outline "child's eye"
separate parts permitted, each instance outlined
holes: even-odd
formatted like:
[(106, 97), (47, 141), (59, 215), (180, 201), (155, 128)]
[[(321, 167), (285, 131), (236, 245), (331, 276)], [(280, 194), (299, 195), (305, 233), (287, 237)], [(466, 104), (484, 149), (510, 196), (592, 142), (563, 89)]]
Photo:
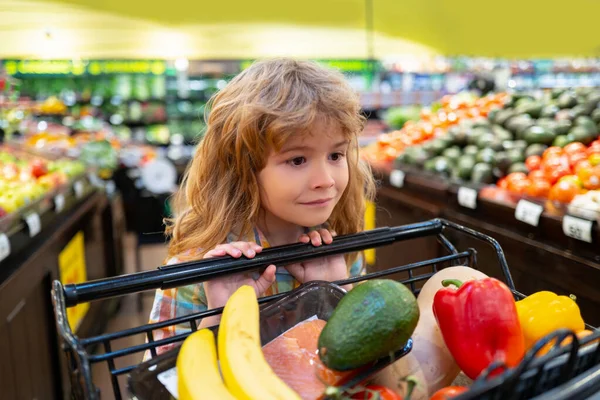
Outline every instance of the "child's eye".
[(287, 161), (287, 163), (293, 166), (299, 166), (305, 163), (306, 162), (306, 158), (304, 157), (295, 157)]
[(330, 159), (333, 161), (340, 161), (345, 155), (346, 154), (339, 152), (335, 152), (337, 153), (333, 153), (330, 155)]

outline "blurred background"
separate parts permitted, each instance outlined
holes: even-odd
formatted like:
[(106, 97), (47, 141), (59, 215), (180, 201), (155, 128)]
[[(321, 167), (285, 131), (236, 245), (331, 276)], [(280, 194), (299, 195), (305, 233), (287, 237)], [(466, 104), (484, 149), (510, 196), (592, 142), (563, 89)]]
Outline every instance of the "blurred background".
[[(369, 204), (366, 228), (415, 222), (442, 216), (493, 235), (505, 246), (519, 288), (528, 293), (548, 288), (577, 295), (582, 310), (592, 311), (600, 305), (598, 294), (600, 195), (600, 41), (597, 29), (600, 2), (591, 0), (508, 0), (493, 3), (470, 0), (306, 0), (300, 3), (271, 0), (240, 1), (42, 0), (0, 0), (0, 297), (4, 306), (0, 311), (0, 351), (6, 361), (8, 398), (52, 398), (68, 391), (67, 366), (58, 362), (54, 317), (48, 295), (53, 278), (72, 284), (161, 266), (166, 254), (163, 219), (172, 215), (169, 200), (203, 135), (205, 106), (210, 97), (255, 60), (280, 56), (314, 60), (342, 72), (359, 95), (367, 123), (360, 139), (362, 154), (384, 183), (377, 204)], [(152, 297), (135, 296), (125, 302), (108, 300), (70, 309), (69, 322), (78, 335), (85, 336), (146, 324)], [(369, 266), (374, 270), (435, 257), (440, 251), (435, 240), (399, 253), (370, 253)], [(114, 390), (105, 364), (95, 364), (94, 381), (109, 398), (124, 388)], [(524, 199), (541, 208), (534, 225), (515, 215), (518, 202)], [(582, 218), (584, 222), (563, 228), (564, 216)], [(476, 190), (474, 197), (460, 198), (458, 186)], [(123, 348), (144, 342), (144, 336), (126, 338)], [(141, 354), (132, 354), (121, 365), (139, 362)], [(547, 268), (542, 276), (533, 266), (542, 264)], [(21, 354), (40, 360), (31, 364)]]

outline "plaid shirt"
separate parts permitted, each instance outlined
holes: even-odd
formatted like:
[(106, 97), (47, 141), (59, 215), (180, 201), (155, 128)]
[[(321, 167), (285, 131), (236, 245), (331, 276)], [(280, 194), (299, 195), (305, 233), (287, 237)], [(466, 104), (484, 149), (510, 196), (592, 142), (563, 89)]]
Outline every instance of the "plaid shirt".
[[(150, 317), (149, 324), (168, 320), (207, 310), (207, 302), (203, 284), (200, 283), (166, 290), (157, 289)], [(284, 267), (278, 267), (276, 273), (276, 279), (272, 286), (268, 288), (264, 295), (268, 296), (292, 290), (301, 285)], [(169, 326), (153, 331), (155, 341), (191, 331), (189, 324)], [(228, 235), (227, 242), (242, 241), (255, 242), (264, 248), (270, 247), (266, 238), (258, 228), (254, 228), (252, 232), (246, 237), (240, 238), (232, 234)], [(364, 275), (365, 271), (362, 255), (349, 269), (349, 276)], [(156, 351), (160, 354), (174, 347), (175, 345), (160, 346)], [(168, 261), (167, 265), (175, 264), (179, 262), (178, 258), (173, 258)]]

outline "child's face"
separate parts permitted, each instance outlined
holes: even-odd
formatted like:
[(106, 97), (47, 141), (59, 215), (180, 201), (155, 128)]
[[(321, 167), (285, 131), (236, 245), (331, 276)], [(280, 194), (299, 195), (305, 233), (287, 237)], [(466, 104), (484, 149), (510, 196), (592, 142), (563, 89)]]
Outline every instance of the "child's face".
[(307, 135), (293, 135), (285, 144), (279, 152), (272, 152), (269, 156), (265, 167), (258, 175), (258, 181), (261, 193), (261, 205), (270, 218), (305, 227), (317, 226), (327, 221), (346, 188), (349, 176), (347, 158), (348, 142), (337, 125), (318, 121)]

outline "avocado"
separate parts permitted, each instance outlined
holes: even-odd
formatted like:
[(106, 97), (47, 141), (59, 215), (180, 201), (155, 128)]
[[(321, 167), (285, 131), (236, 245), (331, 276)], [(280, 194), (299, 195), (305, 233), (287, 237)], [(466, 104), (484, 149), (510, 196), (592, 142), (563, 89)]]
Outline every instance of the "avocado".
[(534, 123), (532, 118), (527, 114), (520, 114), (522, 115), (517, 115), (509, 119), (505, 122), (506, 129), (513, 133), (517, 133), (516, 132), (520, 126), (531, 123), (532, 124)]
[(485, 128), (488, 130), (490, 129), (492, 124), (486, 119), (482, 118), (475, 120), (474, 121), (472, 127), (475, 128)]
[(523, 162), (517, 162), (510, 166), (509, 170), (508, 168), (508, 173), (522, 172), (526, 174), (530, 173), (529, 172), (528, 168), (526, 166)]
[(588, 116), (594, 111), (592, 110), (588, 110), (585, 106), (579, 105), (570, 110), (570, 114), (573, 121), (574, 120), (581, 116)]
[(468, 181), (471, 177), (472, 172), (473, 168), (476, 163), (475, 158), (471, 156), (463, 156), (458, 162), (457, 166), (454, 170), (455, 174), (453, 174), (453, 177), (463, 180)]
[(600, 108), (598, 108), (594, 110), (591, 115), (592, 120), (597, 124), (600, 123)]
[(569, 133), (575, 141), (580, 142), (586, 145), (590, 144), (596, 138), (597, 134), (590, 133), (589, 129), (583, 126), (576, 126), (571, 129)]
[(526, 158), (534, 155), (541, 156), (548, 146), (547, 146), (543, 144), (533, 144), (529, 146), (528, 146), (525, 152), (525, 156)]
[(414, 146), (406, 148), (405, 153), (406, 156), (405, 159), (406, 164), (412, 165), (423, 166), (426, 160), (430, 157), (428, 153), (420, 146)]
[(454, 164), (456, 164), (460, 158), (462, 154), (462, 153), (459, 147), (454, 146), (447, 149), (442, 152), (442, 156), (450, 162)]
[(561, 147), (561, 148), (572, 142), (573, 135), (560, 135), (555, 138), (555, 139), (552, 144), (554, 146)]
[(590, 107), (593, 109), (592, 110), (597, 108), (600, 104), (600, 92), (594, 92), (587, 97), (586, 103), (586, 107)]
[(464, 155), (475, 156), (476, 156), (479, 151), (479, 148), (475, 145), (468, 145), (464, 147), (463, 152)]
[(578, 104), (576, 96), (574, 94), (568, 92), (562, 93), (558, 99), (558, 106), (562, 109), (572, 108), (576, 106)]
[(471, 181), (475, 183), (482, 183), (489, 184), (494, 182), (493, 170), (492, 166), (486, 163), (477, 163), (473, 168), (471, 176)]
[(507, 154), (510, 161), (511, 165), (515, 163), (522, 162), (526, 161), (525, 160), (525, 150), (520, 148), (514, 148), (512, 149), (507, 151)]
[(429, 154), (432, 156), (437, 154), (434, 153), (435, 149), (434, 148), (434, 140), (430, 140), (430, 141), (425, 142), (422, 144), (422, 148)]
[(435, 156), (440, 154), (448, 147), (448, 143), (444, 139), (438, 138), (431, 141), (431, 154)]
[(480, 136), (476, 144), (480, 149), (489, 148), (491, 148), (493, 143), (497, 141), (496, 136), (492, 133), (485, 133)]
[(455, 163), (451, 160), (443, 156), (439, 156), (434, 159), (434, 172), (445, 177), (450, 177), (453, 167), (454, 169)]
[(497, 115), (500, 110), (500, 109), (495, 108), (495, 109), (490, 110), (487, 117), (490, 122), (495, 123), (495, 119)]
[(435, 163), (436, 159), (434, 158), (427, 160), (424, 164), (424, 170), (430, 172), (434, 172), (435, 170)]
[(529, 144), (539, 143), (544, 144), (551, 144), (554, 139), (556, 135), (552, 132), (546, 129), (541, 126), (535, 125), (526, 130), (524, 133), (524, 140)]
[(515, 110), (509, 109), (502, 109), (497, 115), (494, 123), (504, 126), (505, 122), (509, 119), (517, 114)]
[(458, 128), (458, 130), (454, 132), (453, 133), (454, 139), (453, 143), (459, 146), (465, 146), (467, 143), (469, 137), (469, 133), (467, 129), (465, 128)]
[(573, 123), (569, 120), (565, 119), (564, 120), (560, 120), (556, 121), (555, 132), (559, 135), (563, 135), (567, 134), (572, 127)]
[(400, 154), (399, 154), (394, 161), (394, 167), (398, 168), (404, 164), (406, 164), (406, 160), (405, 162), (406, 157), (406, 153), (404, 152)]
[(471, 129), (467, 131), (467, 143), (470, 144), (477, 144), (477, 143), (482, 135), (484, 135), (488, 133), (487, 131), (480, 128), (476, 129)]
[(530, 116), (534, 118), (539, 118), (541, 114), (544, 104), (540, 102), (534, 101), (532, 101), (519, 106), (517, 106), (516, 111), (520, 113), (528, 114)]
[(590, 133), (591, 134), (597, 133), (597, 129), (596, 124), (590, 117), (586, 116), (580, 116), (576, 118), (575, 123), (576, 126), (581, 126), (586, 128)]
[(386, 357), (405, 346), (415, 329), (419, 319), (419, 308), (415, 297), (407, 287), (400, 283), (393, 280), (383, 279), (372, 279), (356, 286), (341, 299), (319, 336), (318, 345), (320, 359), (328, 368), (339, 371), (352, 370), (373, 362), (381, 358)]
[(476, 157), (477, 164), (478, 163), (484, 163), (488, 164), (492, 166), (495, 165), (496, 160), (495, 159), (496, 152), (494, 150), (487, 148), (480, 150)]
[(495, 157), (496, 163), (496, 167), (502, 171), (502, 172), (506, 172), (512, 163), (506, 151), (501, 151), (496, 153)]
[(551, 104), (550, 104), (543, 107), (540, 114), (540, 117), (549, 118), (553, 118), (560, 109), (557, 105)]
[(564, 89), (553, 89), (551, 93), (552, 100), (553, 99), (557, 99), (565, 92)]

